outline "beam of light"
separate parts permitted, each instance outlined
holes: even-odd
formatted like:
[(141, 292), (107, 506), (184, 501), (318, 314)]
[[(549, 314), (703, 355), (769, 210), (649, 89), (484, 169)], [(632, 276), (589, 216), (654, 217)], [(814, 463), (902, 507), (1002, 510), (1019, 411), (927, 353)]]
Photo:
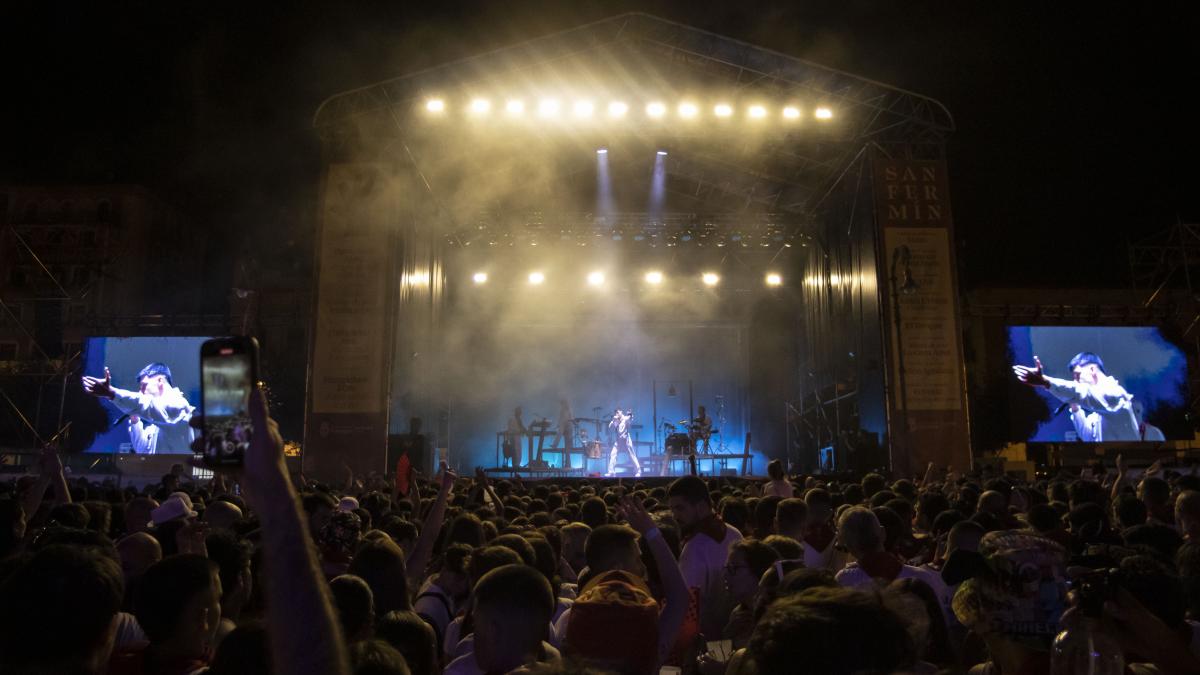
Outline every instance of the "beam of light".
[(661, 284), (664, 278), (663, 272), (658, 271), (650, 271), (645, 274), (644, 279), (647, 283), (654, 285)]
[(583, 100), (579, 101), (576, 101), (573, 106), (573, 111), (575, 116), (583, 118), (591, 117), (594, 111), (594, 104), (590, 101)]
[(596, 209), (599, 216), (606, 219), (610, 218), (616, 211), (607, 148), (602, 147), (597, 150), (596, 195)]
[(782, 278), (780, 274), (774, 273), (768, 273), (765, 278), (765, 281), (768, 286), (776, 287), (782, 285)]
[(587, 275), (587, 282), (590, 286), (597, 287), (602, 286), (605, 281), (605, 274), (601, 271), (593, 271)]
[(711, 272), (707, 272), (702, 275), (702, 280), (705, 285), (710, 287), (715, 286), (719, 283), (720, 279), (719, 275)]
[(800, 109), (794, 106), (789, 106), (782, 109), (782, 114), (785, 119), (792, 120), (800, 119), (801, 113)]
[(470, 106), (470, 112), (477, 115), (482, 115), (488, 113), (491, 107), (491, 103), (488, 99), (478, 98), (471, 101)]
[(529, 274), (528, 279), (529, 283), (533, 285), (538, 285), (542, 284), (545, 280), (545, 275), (541, 272), (533, 272)]
[(426, 102), (425, 107), (428, 112), (435, 113), (442, 113), (445, 109), (445, 102), (441, 99), (431, 99)]
[(608, 113), (610, 117), (619, 118), (624, 116), (628, 111), (628, 106), (626, 103), (619, 101), (614, 101), (609, 103), (608, 108)]
[(667, 153), (664, 149), (656, 152), (651, 179), (648, 208), (648, 214), (651, 220), (660, 220), (665, 206), (666, 188), (666, 157)]
[(819, 107), (814, 110), (814, 115), (817, 119), (826, 120), (831, 119), (833, 116), (832, 110), (827, 107)]
[(661, 118), (666, 112), (666, 106), (660, 102), (653, 102), (647, 105), (646, 110), (647, 115), (653, 118)]
[(753, 105), (748, 108), (748, 116), (753, 119), (764, 119), (767, 115), (767, 111), (765, 107), (761, 105)]
[(697, 106), (693, 103), (685, 102), (678, 105), (678, 114), (681, 118), (688, 119), (692, 119), (696, 117), (699, 111)]
[(544, 99), (539, 102), (538, 110), (539, 115), (543, 117), (553, 117), (558, 114), (560, 105), (558, 101), (554, 99)]
[(733, 112), (732, 105), (721, 103), (714, 106), (714, 113), (717, 117), (726, 118), (731, 116)]
[(525, 107), (523, 101), (516, 99), (507, 101), (505, 108), (510, 115), (517, 116), (523, 114)]
[(476, 272), (472, 278), (473, 282), (477, 285), (485, 284), (488, 280), (488, 275), (483, 272)]

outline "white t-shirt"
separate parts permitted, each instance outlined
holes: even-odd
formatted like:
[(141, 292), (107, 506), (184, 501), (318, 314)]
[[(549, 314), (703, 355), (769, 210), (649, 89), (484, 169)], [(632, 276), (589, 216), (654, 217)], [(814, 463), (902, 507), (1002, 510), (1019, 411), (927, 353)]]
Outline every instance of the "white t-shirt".
[(721, 542), (717, 542), (707, 535), (699, 533), (689, 539), (682, 549), (679, 559), (679, 566), (687, 587), (699, 589), (701, 633), (712, 636), (720, 635), (734, 605), (733, 599), (725, 585), (723, 569), (732, 545), (743, 538), (740, 531), (725, 523), (725, 536)]
[[(916, 578), (928, 584), (934, 592), (942, 607), (944, 616), (948, 619), (953, 616), (951, 608), (952, 594), (938, 572), (930, 569), (904, 564), (896, 578), (900, 579), (909, 578)], [(887, 584), (882, 580), (878, 580), (872, 577), (856, 563), (852, 562), (836, 574), (835, 578), (839, 585), (850, 588), (856, 588), (869, 586), (880, 587)]]
[(770, 480), (763, 485), (762, 492), (763, 497), (777, 496), (783, 498), (791, 498), (795, 496), (794, 486), (787, 480), (781, 479), (779, 480)]

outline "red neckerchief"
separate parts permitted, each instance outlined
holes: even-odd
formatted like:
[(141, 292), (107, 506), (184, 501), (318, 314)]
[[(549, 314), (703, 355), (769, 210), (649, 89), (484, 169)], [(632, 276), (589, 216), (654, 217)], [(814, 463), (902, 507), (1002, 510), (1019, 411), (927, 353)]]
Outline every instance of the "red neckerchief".
[(884, 579), (889, 582), (895, 580), (903, 569), (903, 564), (901, 560), (892, 554), (884, 551), (870, 553), (857, 561), (859, 567), (867, 573), (872, 579)]
[(711, 515), (697, 522), (687, 537), (687, 541), (699, 534), (705, 534), (715, 542), (719, 544), (723, 542), (727, 533), (726, 525), (719, 515), (715, 514)]
[(835, 533), (832, 527), (827, 523), (821, 523), (807, 527), (804, 533), (804, 542), (818, 552), (824, 552), (835, 538)]

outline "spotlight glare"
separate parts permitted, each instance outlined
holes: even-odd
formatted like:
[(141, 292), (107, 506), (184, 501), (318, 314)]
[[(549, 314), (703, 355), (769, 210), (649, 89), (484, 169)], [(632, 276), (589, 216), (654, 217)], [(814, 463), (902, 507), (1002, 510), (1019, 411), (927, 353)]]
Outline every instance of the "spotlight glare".
[(657, 285), (662, 283), (663, 279), (663, 274), (659, 271), (649, 271), (644, 277), (646, 282), (650, 284)]
[(654, 118), (660, 118), (666, 113), (666, 106), (659, 102), (654, 102), (647, 105), (646, 110), (647, 115)]
[(558, 114), (559, 110), (559, 102), (554, 99), (544, 99), (539, 102), (538, 111), (542, 117), (552, 117)]
[(831, 119), (833, 115), (831, 110), (827, 107), (818, 107), (814, 112), (815, 118), (825, 120)]
[(665, 156), (669, 153), (665, 150), (658, 150), (656, 153), (657, 156)]
[(720, 279), (718, 275), (714, 273), (709, 272), (702, 275), (702, 279), (703, 283), (707, 286), (714, 286), (718, 284)]
[(426, 111), (433, 113), (439, 113), (444, 111), (445, 107), (444, 101), (440, 99), (431, 99), (426, 102)]
[(761, 119), (766, 117), (767, 111), (765, 107), (760, 105), (753, 105), (748, 108), (748, 114), (750, 118), (757, 119)]
[(594, 106), (591, 101), (581, 100), (574, 103), (573, 108), (574, 114), (578, 117), (591, 117), (594, 111)]
[(595, 152), (599, 155), (605, 155), (609, 152), (607, 148), (600, 148)]
[(717, 104), (714, 108), (714, 113), (717, 117), (721, 117), (723, 118), (731, 116), (733, 111), (730, 105), (722, 103), (723, 104)]
[(799, 108), (792, 106), (788, 106), (783, 109), (782, 114), (785, 119), (790, 119), (792, 120), (799, 119), (801, 113), (800, 112)]
[(599, 271), (594, 271), (588, 274), (587, 279), (588, 284), (592, 286), (600, 286), (604, 284), (605, 280), (605, 276), (603, 272)]
[(523, 101), (514, 99), (506, 102), (506, 111), (511, 115), (517, 116), (523, 114), (525, 106)]
[(765, 280), (768, 286), (780, 286), (782, 283), (782, 278), (779, 274), (775, 273), (768, 273)]
[(695, 104), (688, 102), (679, 104), (678, 113), (681, 118), (690, 119), (696, 117), (698, 113), (698, 108)]
[(478, 285), (486, 283), (488, 279), (488, 275), (483, 272), (476, 272), (472, 278), (474, 283)]
[(490, 100), (479, 98), (472, 100), (470, 107), (470, 111), (475, 114), (486, 114), (490, 109)]
[(626, 103), (618, 101), (613, 101), (608, 106), (608, 112), (611, 117), (622, 117), (628, 112), (628, 106)]
[(533, 285), (538, 285), (542, 284), (545, 280), (545, 275), (541, 272), (533, 272), (529, 274), (528, 279), (529, 283)]

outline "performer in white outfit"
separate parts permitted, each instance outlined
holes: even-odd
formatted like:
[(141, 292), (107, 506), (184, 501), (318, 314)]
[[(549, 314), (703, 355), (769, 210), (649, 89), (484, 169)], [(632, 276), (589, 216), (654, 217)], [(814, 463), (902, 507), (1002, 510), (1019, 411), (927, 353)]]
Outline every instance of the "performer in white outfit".
[(1092, 352), (1080, 352), (1067, 364), (1073, 375), (1073, 381), (1044, 375), (1041, 361), (1035, 356), (1035, 367), (1014, 365), (1013, 370), (1020, 381), (1029, 385), (1044, 387), (1072, 409), (1072, 420), (1081, 439), (1091, 442), (1134, 441), (1142, 440), (1138, 421), (1133, 410), (1133, 396), (1122, 387), (1117, 380), (1106, 373), (1102, 360)]
[(189, 423), (195, 408), (189, 404), (181, 391), (173, 385), (170, 369), (163, 363), (150, 363), (138, 373), (139, 392), (112, 387), (111, 374), (106, 366), (104, 378), (84, 376), (82, 382), (85, 392), (96, 397), (109, 399), (121, 412), (130, 415), (128, 429), (135, 452), (142, 454), (190, 454), (194, 433)]
[(641, 468), (637, 458), (630, 434), (633, 411), (622, 411), (618, 407), (609, 423), (609, 428), (615, 432), (615, 439), (610, 451), (610, 457), (606, 475), (611, 477), (614, 473), (618, 450), (623, 449), (629, 456), (636, 470), (636, 476), (641, 476)]

